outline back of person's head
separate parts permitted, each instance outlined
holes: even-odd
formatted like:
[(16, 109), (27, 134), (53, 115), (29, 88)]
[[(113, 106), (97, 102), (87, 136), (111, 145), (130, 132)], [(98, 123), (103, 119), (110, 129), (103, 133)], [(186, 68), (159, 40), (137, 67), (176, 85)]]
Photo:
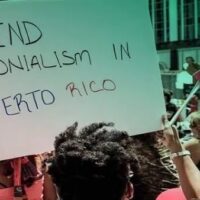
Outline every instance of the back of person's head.
[(84, 128), (77, 133), (77, 122), (64, 132), (57, 136), (54, 144), (55, 148), (55, 155), (52, 161), (52, 163), (49, 169), (49, 174), (52, 176), (53, 180), (57, 187), (59, 196), (63, 200), (121, 200), (125, 193), (129, 190), (129, 195), (126, 199), (132, 198), (130, 184), (130, 174), (137, 173), (138, 167), (137, 157), (131, 147), (132, 138), (125, 132), (121, 131), (106, 129), (105, 126), (111, 126), (111, 123), (94, 123)]

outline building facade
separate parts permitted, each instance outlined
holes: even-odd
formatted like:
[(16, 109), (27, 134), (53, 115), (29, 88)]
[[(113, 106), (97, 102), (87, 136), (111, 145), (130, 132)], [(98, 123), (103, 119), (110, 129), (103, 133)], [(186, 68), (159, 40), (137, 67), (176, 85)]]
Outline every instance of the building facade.
[(153, 26), (154, 30), (158, 53), (161, 65), (166, 65), (164, 66), (172, 70), (181, 70), (182, 66), (185, 61), (185, 56), (193, 56), (196, 61), (200, 63), (200, 4), (200, 0), (149, 0), (149, 8)]
[(177, 76), (181, 71), (184, 63), (187, 56), (192, 56), (196, 62), (200, 64), (200, 0), (149, 0), (149, 9), (155, 36), (156, 43), (159, 59), (159, 63), (161, 70), (163, 86), (165, 88), (171, 89), (174, 93), (174, 98), (184, 98), (183, 90), (177, 87)]

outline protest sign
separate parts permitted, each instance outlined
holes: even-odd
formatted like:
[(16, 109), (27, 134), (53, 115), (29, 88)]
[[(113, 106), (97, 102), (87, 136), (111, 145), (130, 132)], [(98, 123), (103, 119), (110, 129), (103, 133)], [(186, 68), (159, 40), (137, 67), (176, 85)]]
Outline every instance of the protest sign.
[(140, 0), (66, 0), (64, 1), (41, 1), (1, 2), (0, 11), (1, 15), (0, 28), (0, 129), (1, 136), (0, 143), (1, 160), (13, 157), (47, 151), (52, 149), (54, 137), (74, 122), (78, 121), (80, 126), (99, 121), (114, 122), (117, 128), (128, 131), (131, 135), (154, 131), (160, 129), (160, 119), (164, 111), (164, 103), (158, 62), (148, 10), (148, 0)]

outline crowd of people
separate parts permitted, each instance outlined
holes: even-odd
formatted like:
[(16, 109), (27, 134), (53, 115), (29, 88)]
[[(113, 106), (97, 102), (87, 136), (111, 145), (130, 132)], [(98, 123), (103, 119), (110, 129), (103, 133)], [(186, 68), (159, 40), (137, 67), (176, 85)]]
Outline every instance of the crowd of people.
[[(17, 199), (24, 200), (58, 200), (80, 200), (85, 199), (106, 200), (124, 200), (133, 199), (137, 200), (141, 199), (142, 184), (138, 184), (138, 181), (142, 175), (139, 159), (134, 147), (134, 137), (129, 136), (127, 132), (109, 128), (113, 126), (113, 123), (95, 123), (85, 127), (77, 132), (78, 122), (74, 124), (58, 135), (55, 140), (53, 153), (49, 155), (35, 155), (3, 161), (0, 162), (0, 199), (5, 200)], [(177, 199), (187, 200), (200, 198), (200, 173), (197, 167), (200, 161), (200, 157), (198, 152), (200, 148), (198, 140), (200, 136), (200, 112), (196, 112), (191, 115), (190, 126), (194, 134), (191, 139), (183, 144), (179, 138), (179, 133), (175, 127), (169, 127), (167, 116), (163, 120), (164, 129), (162, 135), (159, 135), (161, 142), (171, 151), (171, 158), (176, 167), (180, 182), (180, 188), (169, 189), (159, 195), (156, 200), (173, 199)]]

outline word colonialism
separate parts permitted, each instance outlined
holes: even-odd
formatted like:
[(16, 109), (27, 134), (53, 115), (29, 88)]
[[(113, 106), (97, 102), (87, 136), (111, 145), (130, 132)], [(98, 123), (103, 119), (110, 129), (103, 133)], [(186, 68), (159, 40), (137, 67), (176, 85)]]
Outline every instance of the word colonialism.
[(62, 68), (65, 66), (76, 66), (80, 65), (84, 63), (86, 65), (92, 65), (92, 63), (91, 56), (89, 51), (84, 49), (78, 52), (73, 53), (69, 53), (69, 52), (65, 50), (59, 52), (57, 51), (53, 51), (47, 58), (47, 55), (43, 56), (40, 52), (39, 54), (30, 56), (26, 55), (16, 55), (15, 58), (1, 59), (0, 60), (0, 76), (5, 76), (3, 75), (11, 74), (23, 71), (25, 72), (29, 72), (33, 70), (39, 70), (57, 68)]

